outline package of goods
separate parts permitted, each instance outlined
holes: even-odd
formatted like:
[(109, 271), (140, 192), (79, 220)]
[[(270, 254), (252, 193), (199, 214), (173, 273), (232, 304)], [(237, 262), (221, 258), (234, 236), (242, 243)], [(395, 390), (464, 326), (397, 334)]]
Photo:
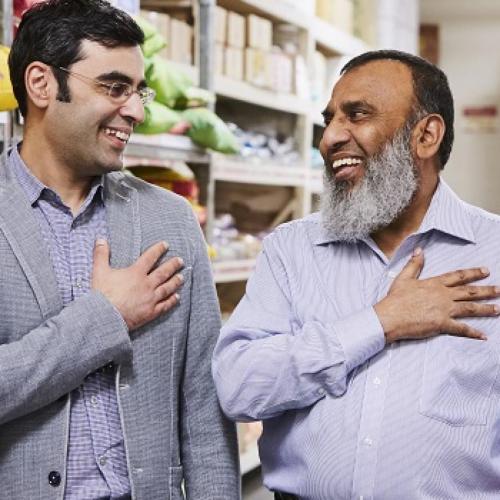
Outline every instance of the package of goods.
[(311, 97), (312, 101), (321, 103), (326, 102), (325, 96), (326, 92), (327, 74), (327, 60), (325, 56), (319, 51), (315, 51), (313, 61), (313, 70), (311, 73)]
[(206, 106), (209, 104), (215, 103), (215, 95), (211, 92), (201, 88), (197, 87), (188, 87), (180, 97), (175, 101), (174, 106), (175, 109), (184, 109), (194, 107)]
[(138, 16), (135, 19), (137, 23), (140, 27), (144, 33), (144, 42), (141, 48), (143, 53), (146, 58), (150, 58), (157, 53), (167, 45), (165, 38), (159, 33), (156, 26), (149, 21), (142, 17)]
[(266, 51), (271, 49), (273, 40), (273, 25), (271, 21), (256, 15), (251, 14), (246, 18), (247, 22), (247, 46), (252, 48), (265, 50)]
[(170, 24), (169, 51), (169, 58), (173, 61), (185, 64), (192, 64), (193, 58), (192, 42), (193, 38), (193, 28), (185, 22), (171, 17)]
[(282, 52), (279, 48), (275, 47), (272, 51), (267, 54), (268, 62), (266, 66), (267, 73), (266, 82), (267, 87), (277, 92), (284, 93), (292, 93), (294, 88), (293, 81), (293, 72), (294, 66), (292, 56)]
[(169, 107), (175, 107), (177, 101), (185, 99), (188, 88), (192, 87), (192, 82), (186, 75), (179, 71), (161, 57), (154, 56), (146, 71), (146, 80), (148, 84), (156, 93), (156, 100), (161, 103)]
[(353, 33), (353, 21), (354, 9), (353, 0), (316, 0), (316, 15), (340, 29), (351, 34)]
[(182, 114), (183, 119), (192, 124), (187, 134), (195, 143), (222, 153), (233, 154), (239, 152), (239, 146), (234, 136), (223, 121), (219, 117), (209, 110), (204, 108), (193, 108), (185, 110)]
[(243, 49), (236, 48), (232, 47), (224, 47), (224, 74), (229, 77), (235, 79), (242, 80), (244, 73), (244, 54)]
[(224, 73), (224, 52), (225, 46), (219, 43), (215, 43), (215, 74), (219, 74), (220, 75)]
[(230, 11), (227, 14), (227, 37), (226, 41), (229, 46), (237, 48), (244, 48), (246, 39), (245, 32), (245, 17), (234, 12)]
[(134, 130), (138, 133), (143, 134), (156, 134), (170, 131), (175, 125), (182, 121), (182, 119), (179, 113), (160, 103), (155, 101), (153, 101), (145, 106), (144, 110), (145, 114), (145, 118), (143, 122), (137, 125)]
[(8, 111), (17, 108), (18, 104), (14, 96), (10, 76), (8, 64), (9, 48), (0, 45), (0, 111)]
[[(147, 21), (150, 25), (154, 27), (156, 31), (165, 41), (169, 40), (170, 36), (170, 17), (166, 14), (153, 11), (141, 10), (140, 13), (140, 19)], [(169, 47), (165, 42), (165, 46), (163, 46), (158, 54), (164, 57), (169, 58)]]
[(219, 6), (216, 6), (215, 9), (216, 25), (215, 32), (215, 39), (217, 43), (224, 44), (226, 43), (227, 25), (227, 14), (228, 16), (227, 10)]
[(285, 52), (292, 55), (299, 53), (300, 39), (301, 35), (301, 31), (299, 27), (287, 23), (283, 23), (275, 26), (274, 35), (274, 43), (278, 46)]
[(265, 85), (268, 60), (265, 52), (259, 49), (246, 48), (244, 58), (245, 59), (244, 64), (245, 69), (244, 72), (245, 80), (254, 85), (263, 87)]
[(354, 0), (353, 31), (354, 35), (365, 41), (368, 45), (375, 46), (377, 45), (378, 32), (377, 31), (378, 24), (376, 21), (378, 18), (378, 14), (377, 10), (378, 6), (378, 2), (374, 2), (373, 0)]

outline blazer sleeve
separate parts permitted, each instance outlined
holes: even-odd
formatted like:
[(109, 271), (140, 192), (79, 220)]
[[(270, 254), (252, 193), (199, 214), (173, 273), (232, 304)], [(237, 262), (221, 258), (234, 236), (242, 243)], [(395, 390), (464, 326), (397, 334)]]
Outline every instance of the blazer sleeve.
[(86, 376), (97, 369), (112, 361), (119, 362), (131, 354), (131, 344), (126, 324), (120, 314), (100, 292), (92, 291), (63, 308), (60, 313), (52, 317), (36, 328), (25, 334), (20, 340), (0, 345), (0, 425), (34, 411), (51, 403), (80, 385)]
[(223, 415), (218, 402), (210, 368), (212, 352), (220, 330), (220, 313), (207, 252), (206, 245), (197, 222), (191, 212), (192, 237), (194, 248), (194, 257), (192, 273), (191, 299), (187, 338), (187, 348), (184, 377), (182, 388), (182, 439), (182, 458), (187, 498), (191, 500), (213, 500), (217, 499), (238, 500), (240, 496), (240, 479), (235, 425)]

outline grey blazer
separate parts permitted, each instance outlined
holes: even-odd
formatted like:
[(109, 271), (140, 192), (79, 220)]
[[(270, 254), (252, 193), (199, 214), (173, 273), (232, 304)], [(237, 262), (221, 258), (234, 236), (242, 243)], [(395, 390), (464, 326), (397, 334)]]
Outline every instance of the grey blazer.
[(0, 169), (0, 499), (13, 500), (63, 499), (64, 481), (57, 487), (49, 485), (48, 474), (55, 470), (65, 479), (69, 413), (69, 392), (81, 384), (86, 375), (112, 360), (119, 364), (116, 383), (133, 498), (138, 500), (183, 499), (181, 482), (190, 500), (240, 499), (238, 465), (235, 429), (223, 416), (219, 408), (210, 372), (211, 353), (220, 327), (218, 307), (205, 245), (197, 223), (188, 204), (176, 195), (120, 173), (106, 175), (104, 191), (111, 249), (111, 262), (114, 267), (129, 266), (148, 247), (163, 239), (169, 243), (168, 257), (181, 255), (185, 264), (180, 304), (167, 314), (129, 335), (122, 318), (103, 295), (93, 291), (63, 308), (51, 262), (31, 208), (16, 180), (11, 178), (2, 158)]

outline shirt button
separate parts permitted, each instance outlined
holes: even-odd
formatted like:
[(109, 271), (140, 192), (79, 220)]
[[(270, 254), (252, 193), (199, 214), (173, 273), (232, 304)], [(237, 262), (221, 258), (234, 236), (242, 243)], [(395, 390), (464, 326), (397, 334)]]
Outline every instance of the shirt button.
[(373, 440), (371, 438), (367, 437), (365, 439), (364, 437), (363, 444), (366, 445), (367, 447), (371, 447), (373, 444)]
[(51, 471), (48, 476), (48, 481), (51, 486), (56, 487), (60, 485), (61, 481), (61, 476), (59, 472), (57, 471)]
[(105, 456), (101, 456), (99, 459), (99, 464), (103, 467), (105, 466), (107, 462), (107, 458)]
[(76, 287), (78, 288), (82, 288), (82, 279), (81, 277), (77, 277), (76, 280)]
[(120, 390), (124, 391), (128, 389), (130, 387), (129, 384), (120, 384), (119, 386)]
[(90, 399), (91, 404), (95, 407), (96, 406), (97, 406), (99, 402), (97, 397), (96, 396), (92, 396)]
[(373, 384), (377, 386), (381, 384), (381, 379), (379, 377), (375, 377), (373, 380)]

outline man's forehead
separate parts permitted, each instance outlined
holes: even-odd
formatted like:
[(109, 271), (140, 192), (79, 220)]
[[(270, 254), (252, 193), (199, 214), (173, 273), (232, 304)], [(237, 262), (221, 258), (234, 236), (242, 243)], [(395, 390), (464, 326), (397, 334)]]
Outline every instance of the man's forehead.
[(398, 61), (390, 60), (378, 60), (371, 61), (348, 71), (341, 76), (334, 88), (332, 92), (332, 101), (379, 101), (384, 102), (388, 100), (396, 100), (404, 102), (411, 102), (414, 97), (412, 75), (410, 69), (404, 64)]

